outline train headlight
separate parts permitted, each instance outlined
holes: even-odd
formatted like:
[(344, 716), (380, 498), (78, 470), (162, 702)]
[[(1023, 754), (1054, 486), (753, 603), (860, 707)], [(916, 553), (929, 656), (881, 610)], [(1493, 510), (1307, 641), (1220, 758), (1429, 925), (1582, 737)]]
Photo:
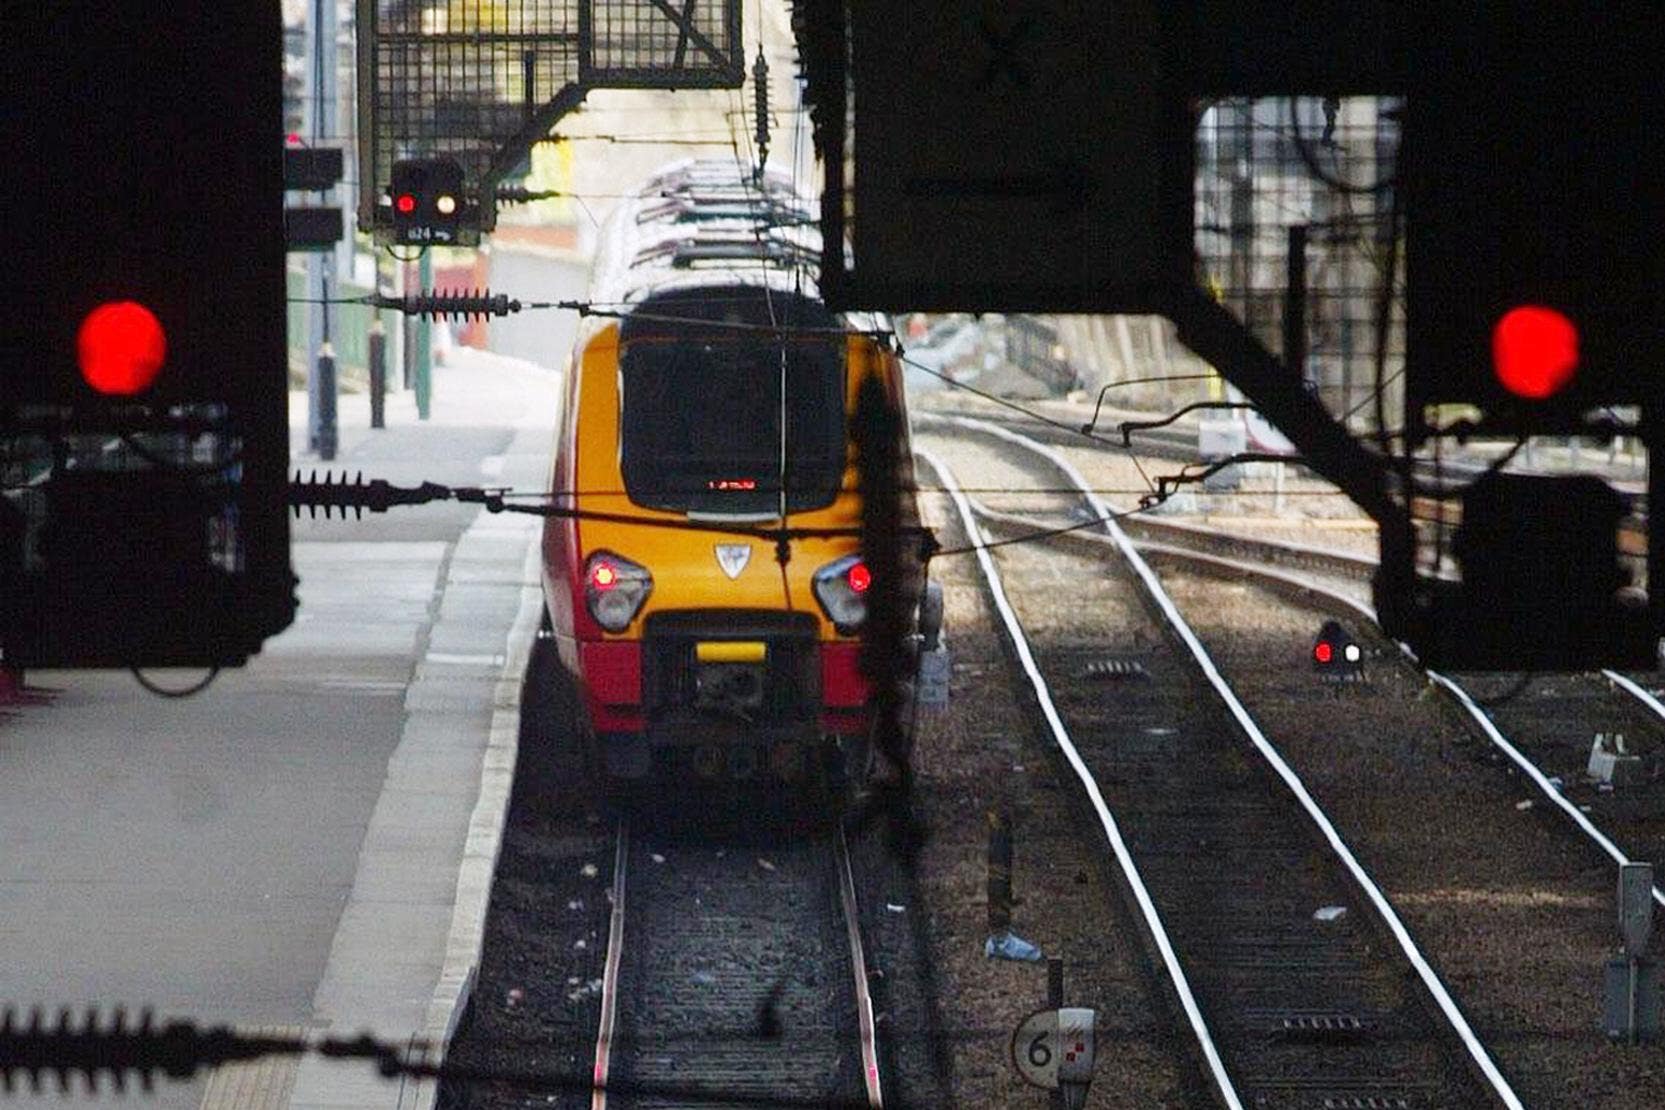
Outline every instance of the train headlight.
[(611, 552), (599, 551), (591, 555), (585, 565), (585, 598), (588, 611), (601, 627), (610, 632), (620, 632), (627, 628), (651, 593), (653, 578), (646, 568)]
[(872, 583), (871, 572), (858, 555), (848, 555), (820, 568), (813, 577), (813, 591), (823, 610), (841, 634), (851, 635), (864, 621), (866, 614), (865, 596)]

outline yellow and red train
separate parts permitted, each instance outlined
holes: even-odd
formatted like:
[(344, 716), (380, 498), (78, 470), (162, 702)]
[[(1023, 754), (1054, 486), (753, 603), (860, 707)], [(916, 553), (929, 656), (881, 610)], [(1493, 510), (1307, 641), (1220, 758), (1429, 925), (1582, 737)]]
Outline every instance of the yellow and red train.
[[(755, 181), (731, 163), (691, 162), (664, 170), (612, 214), (598, 250), (590, 301), (613, 312), (587, 316), (568, 365), (551, 481), (554, 503), (578, 514), (548, 520), (543, 539), (543, 590), (560, 664), (576, 683), (581, 727), (608, 776), (634, 778), (666, 765), (705, 779), (796, 778), (840, 757), (847, 771), (866, 768), (873, 694), (859, 670), (860, 636), (872, 577), (855, 533), (862, 520), (851, 423), (863, 384), (877, 380), (899, 412), (903, 403), (901, 365), (874, 325), (831, 314), (814, 294), (812, 208), (778, 175)], [(911, 482), (904, 410), (896, 457)], [(786, 528), (826, 534), (770, 538)], [(912, 498), (903, 493), (904, 515), (914, 521)]]

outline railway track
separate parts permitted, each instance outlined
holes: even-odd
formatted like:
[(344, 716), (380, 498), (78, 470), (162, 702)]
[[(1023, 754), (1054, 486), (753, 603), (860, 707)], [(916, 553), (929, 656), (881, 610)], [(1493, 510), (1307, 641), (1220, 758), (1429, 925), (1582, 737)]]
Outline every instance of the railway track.
[[(1030, 415), (1008, 409), (998, 409), (991, 403), (975, 417), (952, 411), (918, 410), (916, 416), (925, 420), (966, 420), (1003, 429), (1042, 445), (1191, 463), (1199, 463), (1196, 429), (1170, 426), (1139, 429), (1127, 446), (1116, 441), (1118, 421), (1105, 417), (1091, 434), (1040, 414)], [(1417, 464), (1423, 480), (1431, 486), (1455, 481), (1460, 487), (1487, 471), (1489, 462), (1483, 458), (1446, 458), (1438, 467), (1425, 459)], [(1412, 515), (1419, 522), (1455, 528), (1461, 521), (1461, 505), (1455, 501), (1426, 496), (1413, 498)], [(1644, 520), (1636, 519), (1622, 524), (1617, 538), (1620, 554), (1635, 559), (1647, 558), (1647, 538)], [(1645, 484), (1633, 479), (1609, 474), (1609, 480), (1628, 496), (1645, 498)], [(1167, 525), (1180, 530), (1193, 526), (1147, 518), (1127, 525), (1130, 532), (1137, 535), (1147, 528), (1160, 529)], [(1319, 557), (1348, 555), (1316, 549)], [(1292, 465), (1302, 465), (1297, 458)]]
[[(1665, 749), (1665, 704), (1631, 677), (1606, 668), (1598, 674), (1547, 676), (1538, 697), (1519, 699), (1530, 686), (1521, 676), (1455, 676), (1422, 668), (1407, 647), (1396, 644), (1405, 661), (1449, 697), (1474, 728), (1582, 836), (1589, 840), (1618, 866), (1636, 859), (1665, 860), (1665, 782), (1653, 781), (1627, 793), (1604, 792), (1578, 781), (1587, 764), (1593, 732), (1603, 724), (1608, 732), (1629, 730), (1632, 748), (1656, 763)], [(1214, 553), (1205, 538), (1199, 548), (1169, 543), (1142, 543), (1141, 549), (1157, 557), (1278, 584), (1320, 599), (1375, 624), (1366, 584), (1342, 574), (1329, 580), (1298, 569), (1309, 563), (1299, 546), (1216, 533), (1228, 555)], [(1007, 524), (1034, 528), (1041, 523), (1015, 514), (988, 513)], [(1246, 561), (1239, 555), (1256, 543), (1261, 561)], [(1665, 892), (1655, 886), (1654, 901), (1665, 908)]]
[[(1580, 826), (1618, 864), (1631, 858), (1665, 862), (1665, 779), (1660, 776), (1665, 760), (1665, 709), (1653, 695), (1628, 676), (1610, 670), (1594, 674), (1466, 676), (1435, 678), (1451, 684), (1452, 697), (1476, 704), (1500, 737), (1533, 767), (1527, 777), (1542, 781), (1538, 792)], [(1634, 780), (1604, 790), (1585, 776), (1596, 732), (1624, 735), (1628, 751), (1637, 758)], [(1665, 908), (1665, 894), (1655, 888), (1656, 903)]]
[[(1406, 647), (1395, 645), (1406, 661), (1449, 697), (1483, 738), (1527, 780), (1547, 803), (1618, 866), (1634, 859), (1665, 859), (1665, 783), (1656, 780), (1627, 793), (1606, 793), (1576, 785), (1588, 758), (1594, 730), (1625, 731), (1644, 756), (1655, 763), (1665, 748), (1665, 706), (1638, 682), (1618, 672), (1548, 678), (1538, 697), (1509, 696), (1511, 687), (1531, 688), (1518, 676), (1457, 676), (1423, 669)], [(1328, 601), (1375, 624), (1375, 614), (1369, 603), (1369, 580), (1375, 569), (1374, 560), (1321, 547), (1271, 539), (1256, 539), (1191, 524), (1130, 515), (1122, 519), (1127, 531), (1141, 536), (1140, 549), (1155, 556), (1277, 583)], [(1029, 453), (1074, 483), (1084, 499), (1093, 500), (1086, 482), (1052, 449), (997, 425), (956, 418), (952, 425)], [(1058, 522), (980, 507), (979, 514), (1011, 529), (1042, 530)], [(1114, 547), (1108, 534), (1083, 532), (1087, 541)], [(1654, 901), (1665, 908), (1665, 892), (1655, 886)], [(1109, 516), (1108, 505), (1094, 511)]]
[(620, 825), (610, 895), (612, 903), (595, 1054), (593, 1110), (685, 1106), (883, 1106), (881, 1067), (850, 861), (841, 830), (768, 846), (658, 841)]
[[(1521, 1104), (1394, 913), (1332, 825), (1236, 699), (1149, 570), (1124, 541), (1129, 570), (1166, 625), (1141, 609), (1117, 613), (1126, 625), (1147, 622), (1134, 638), (1147, 646), (1138, 659), (1107, 659), (1118, 647), (1103, 640), (1106, 619), (1094, 596), (1072, 598), (1092, 619), (1073, 626), (1047, 599), (1059, 580), (1103, 583), (1103, 575), (1072, 570), (1029, 544), (1003, 549), (1000, 568), (987, 549), (977, 551), (991, 595), (1059, 750), (1089, 800), (1196, 1045), (1208, 1083), (1227, 1107), (1417, 1107)], [(924, 455), (953, 493), (967, 535), (980, 535), (972, 510), (946, 466)], [(1099, 675), (1131, 672), (1133, 663), (1143, 678), (1108, 689)], [(1334, 915), (1324, 908), (1363, 903), (1366, 914)], [(1407, 984), (1408, 970), (1435, 1004), (1428, 1008)], [(1027, 629), (1018, 611), (1042, 618), (1039, 630)], [(1365, 919), (1372, 916), (1391, 939), (1386, 946)]]

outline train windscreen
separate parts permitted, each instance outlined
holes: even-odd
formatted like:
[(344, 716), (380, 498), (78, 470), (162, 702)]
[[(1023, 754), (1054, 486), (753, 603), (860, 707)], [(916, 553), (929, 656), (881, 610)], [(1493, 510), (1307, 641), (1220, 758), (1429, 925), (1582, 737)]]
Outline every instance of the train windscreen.
[(823, 508), (836, 498), (845, 461), (844, 347), (836, 319), (814, 302), (777, 293), (769, 304), (758, 290), (722, 289), (694, 297), (658, 297), (628, 317), (621, 336), (621, 462), (627, 495), (639, 506), (691, 513), (757, 516), (778, 511), (781, 501), (784, 415), (784, 478), (788, 511)]

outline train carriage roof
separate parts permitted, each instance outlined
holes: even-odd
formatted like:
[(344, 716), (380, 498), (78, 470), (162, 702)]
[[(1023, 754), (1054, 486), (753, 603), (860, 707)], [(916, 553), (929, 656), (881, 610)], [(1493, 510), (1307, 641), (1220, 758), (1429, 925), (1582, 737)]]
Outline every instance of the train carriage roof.
[(603, 227), (592, 274), (591, 298), (594, 303), (623, 307), (664, 291), (713, 286), (755, 286), (818, 297), (818, 275), (821, 246), (815, 202), (794, 190), (791, 181), (778, 170), (770, 170), (758, 181), (731, 160), (689, 160), (664, 168), (616, 208)]

